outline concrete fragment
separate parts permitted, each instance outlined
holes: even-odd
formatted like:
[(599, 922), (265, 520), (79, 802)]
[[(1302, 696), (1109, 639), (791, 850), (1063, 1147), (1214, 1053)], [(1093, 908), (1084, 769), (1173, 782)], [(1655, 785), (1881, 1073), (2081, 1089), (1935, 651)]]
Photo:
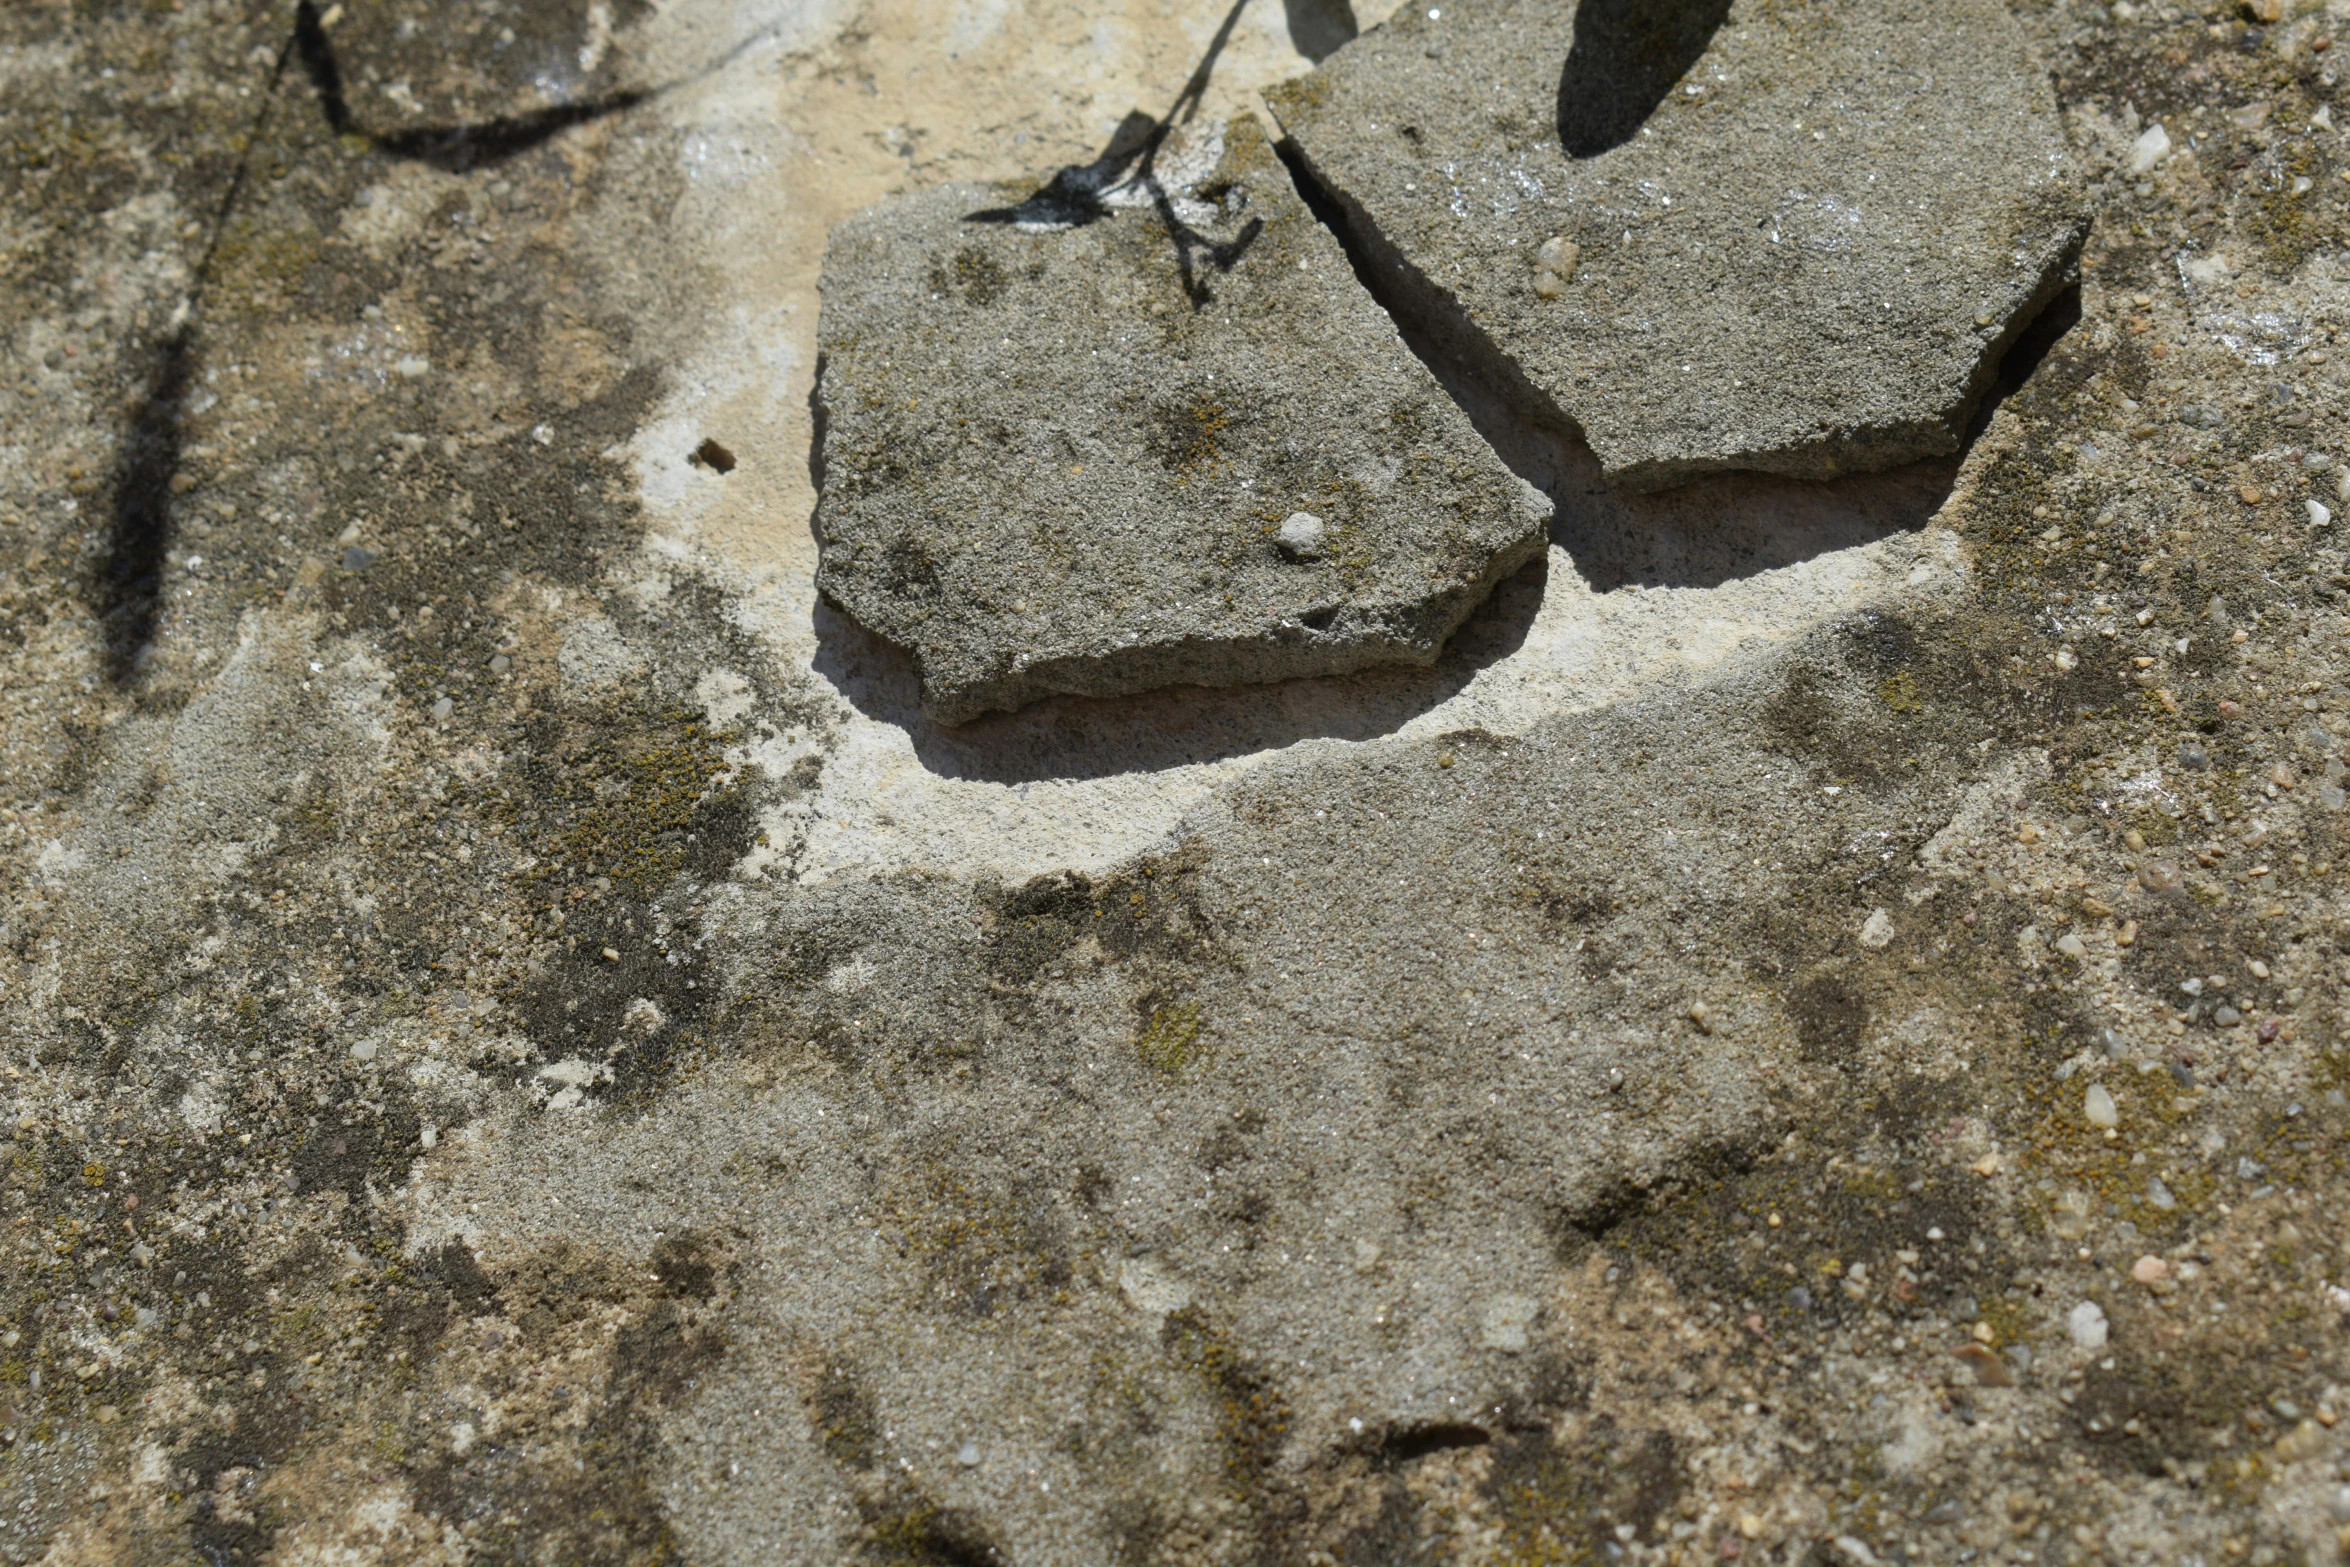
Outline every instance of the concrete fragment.
[(1034, 197), (962, 185), (886, 204), (838, 228), (828, 247), (823, 279), (819, 587), (853, 618), (914, 654), (929, 715), (950, 724), (1059, 693), (1112, 695), (1179, 683), (1223, 685), (1433, 661), (1448, 636), (1499, 581), (1543, 549), (1549, 506), (1494, 455), (1358, 284), (1335, 240), (1309, 213), (1253, 119), (1065, 171)]
[(1712, 470), (1753, 469), (1813, 479), (1955, 452), (2005, 350), (2071, 278), (2086, 227), (2080, 187), (2045, 77), (1998, 0), (1855, 11), (1821, 1), (1494, 2), (1405, 9), (1269, 99), (1307, 171), (1336, 201), (1373, 279), (1472, 375), (1491, 385), (1528, 424), (1578, 423), (1613, 483), (1657, 489)]

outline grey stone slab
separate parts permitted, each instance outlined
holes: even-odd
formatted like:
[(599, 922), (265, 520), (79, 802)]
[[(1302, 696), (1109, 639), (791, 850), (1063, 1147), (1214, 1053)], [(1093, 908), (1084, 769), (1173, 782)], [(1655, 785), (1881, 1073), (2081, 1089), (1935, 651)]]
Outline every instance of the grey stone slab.
[(1746, 469), (1817, 478), (1955, 452), (2003, 352), (2073, 275), (2087, 225), (2083, 196), (2045, 74), (1999, 0), (1868, 8), (1815, 0), (1582, 0), (1450, 0), (1408, 7), (1269, 99), (1311, 173), (1337, 200), (1374, 275), (1465, 367), (1499, 386), (1522, 419), (1578, 423), (1613, 483), (1655, 489), (1713, 470)]
[(1017, 192), (959, 185), (889, 202), (837, 228), (823, 270), (819, 588), (868, 629), (912, 651), (929, 715), (949, 724), (1058, 693), (1114, 695), (1174, 684), (1229, 685), (1428, 661), (1496, 583), (1542, 550), (1550, 507), (1495, 456), (1359, 285), (1333, 236), (1310, 214), (1255, 121), (1242, 119), (1151, 150), (1128, 146), (1022, 202)]

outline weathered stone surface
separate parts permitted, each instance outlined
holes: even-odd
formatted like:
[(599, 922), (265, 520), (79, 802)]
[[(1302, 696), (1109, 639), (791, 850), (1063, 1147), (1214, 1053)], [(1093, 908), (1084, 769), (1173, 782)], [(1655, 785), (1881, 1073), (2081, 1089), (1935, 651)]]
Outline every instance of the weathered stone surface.
[(1226, 685), (1431, 661), (1463, 617), (1542, 548), (1548, 505), (1494, 456), (1356, 281), (1339, 246), (1309, 212), (1252, 119), (1175, 144), (1116, 154), (1024, 203), (1000, 189), (956, 185), (883, 205), (835, 232), (824, 273), (820, 588), (864, 625), (914, 652), (930, 716), (950, 724), (1057, 693), (1116, 694), (1181, 683)]
[[(2185, 8), (2018, 7), (2067, 64), (2067, 120), (2100, 170), (2125, 171), (2148, 81), (2166, 81), (2171, 158), (2102, 186), (2078, 321), (1999, 411), (1920, 524), (1916, 468), (1834, 488), (1736, 475), (1629, 499), (1566, 472), (1548, 571), (1509, 579), (1430, 669), (1050, 705), (950, 731), (919, 723), (904, 660), (819, 628), (807, 453), (824, 232), (907, 182), (1004, 177), (1103, 139), (1102, 103), (1161, 102), (1200, 58), (1202, 12), (1153, 0), (1027, 0), (1015, 6), (656, 6), (620, 29), (607, 87), (731, 61), (705, 83), (461, 171), (337, 129), (309, 79), (271, 76), (293, 24), (277, 3), (0, 7), (0, 342), (0, 1235), (0, 1559), (61, 1564), (1208, 1566), (1337, 1563), (1953, 1561), (2063, 1551), (2153, 1563), (2324, 1559), (2346, 1446), (2349, 1070), (2346, 551), (2304, 508), (2344, 500), (2350, 189), (2331, 169), (2316, 15), (2278, 24), (2258, 51)], [(404, 83), (432, 122), (500, 107), (519, 50), (443, 28), (432, 0), (374, 0), (327, 31), (363, 127)], [(1301, 65), (1262, 4), (1245, 10), (1202, 113)], [(605, 1), (566, 0), (575, 62)], [(2108, 1317), (2099, 1350), (2069, 1332), (2083, 1300)]]
[(1475, 0), (1403, 11), (1270, 99), (1317, 179), (1337, 197), (1376, 272), (1472, 372), (1500, 385), (1524, 419), (1578, 422), (1613, 481), (1649, 489), (1725, 468), (1824, 478), (1954, 452), (2003, 351), (2071, 276), (2087, 221), (2050, 90), (2022, 34), (1997, 0), (1859, 9), (1812, 0), (1783, 3)]

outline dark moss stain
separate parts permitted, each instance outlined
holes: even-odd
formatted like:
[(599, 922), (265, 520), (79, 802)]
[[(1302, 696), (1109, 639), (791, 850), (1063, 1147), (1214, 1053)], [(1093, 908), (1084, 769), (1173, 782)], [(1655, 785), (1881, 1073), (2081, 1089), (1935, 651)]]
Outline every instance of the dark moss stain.
[(983, 916), (986, 967), (1008, 985), (1030, 986), (1088, 936), (1115, 958), (1157, 960), (1176, 970), (1195, 971), (1216, 959), (1222, 937), (1206, 915), (1199, 882), (1204, 855), (1188, 850), (1169, 857), (1148, 857), (1100, 881), (1076, 872), (1056, 873), (991, 895)]
[(1537, 866), (1519, 865), (1514, 871), (1513, 897), (1529, 906), (1548, 930), (1558, 933), (1605, 924), (1626, 907), (1621, 887), (1591, 876), (1567, 877)]
[(928, 279), (931, 290), (937, 294), (960, 298), (974, 307), (985, 308), (999, 301), (1010, 287), (1010, 276), (1000, 262), (978, 246), (966, 244), (957, 250), (950, 260), (934, 262), (929, 269)]
[(1211, 1402), (1211, 1413), (1227, 1481), (1243, 1496), (1262, 1491), (1288, 1438), (1290, 1416), (1287, 1404), (1268, 1372), (1239, 1350), (1228, 1333), (1196, 1306), (1170, 1313), (1161, 1327), (1161, 1346), (1171, 1361), (1195, 1379)]
[(902, 536), (891, 541), (882, 554), (876, 575), (883, 588), (892, 594), (926, 598), (936, 598), (942, 585), (941, 575), (931, 550), (918, 539)]
[(485, 791), (493, 816), (519, 827), (532, 851), (545, 861), (534, 881), (606, 876), (641, 897), (691, 869), (705, 876), (723, 872), (749, 845), (741, 797), (721, 752), (736, 737), (711, 733), (695, 713), (674, 706), (632, 720), (618, 712), (598, 713), (585, 725), (551, 716), (535, 726), (527, 751), (508, 776)]
[(1503, 1523), (1505, 1560), (1533, 1564), (1580, 1564), (1617, 1560), (1623, 1555), (1614, 1531), (1628, 1525), (1635, 1538), (1651, 1538), (1661, 1532), (1661, 1520), (1684, 1485), (1672, 1434), (1661, 1430), (1624, 1430), (1604, 1416), (1577, 1440), (1563, 1444), (1534, 1432), (1494, 1444), (1491, 1474), (1484, 1487)]
[(908, 1484), (895, 1484), (878, 1499), (860, 1499), (859, 1508), (864, 1526), (863, 1557), (878, 1567), (1003, 1567), (1013, 1559), (980, 1522), (961, 1510), (941, 1506)]
[(1236, 419), (1224, 393), (1202, 392), (1154, 402), (1144, 419), (1144, 444), (1146, 452), (1170, 473), (1188, 475), (1213, 469), (1222, 460), (1222, 439)]
[(413, 1106), (402, 1095), (376, 1114), (352, 1112), (322, 1121), (301, 1140), (291, 1159), (296, 1191), (339, 1190), (354, 1201), (363, 1200), (372, 1181), (388, 1191), (405, 1180), (409, 1163), (420, 1150), (421, 1120)]
[(463, 1528), (473, 1550), (493, 1560), (638, 1564), (675, 1559), (678, 1548), (658, 1492), (658, 1420), (664, 1408), (686, 1398), (728, 1348), (721, 1320), (728, 1299), (723, 1288), (706, 1298), (666, 1291), (646, 1298), (615, 1260), (560, 1245), (536, 1255), (499, 1281), (499, 1299), (526, 1335), (542, 1335), (624, 1311), (600, 1380), (557, 1397), (588, 1399), (588, 1417), (576, 1432), (551, 1441), (481, 1446), (465, 1457), (450, 1457), (429, 1428), (403, 1444), (418, 1502), (429, 1514)]
[(936, 1303), (961, 1315), (984, 1319), (1014, 1310), (1035, 1311), (1073, 1302), (1076, 1258), (1070, 1220), (1049, 1184), (1032, 1178), (1005, 1181), (952, 1167), (942, 1161), (889, 1195), (883, 1205), (901, 1238), (901, 1249), (919, 1266)]
[(716, 1265), (710, 1240), (697, 1232), (689, 1230), (665, 1236), (656, 1244), (652, 1256), (652, 1273), (665, 1294), (686, 1300), (705, 1301), (714, 1295), (718, 1287)]
[(871, 1471), (879, 1461), (881, 1424), (873, 1401), (844, 1361), (828, 1360), (819, 1369), (808, 1397), (812, 1425), (820, 1445), (834, 1462), (857, 1471)]
[(1799, 983), (1788, 996), (1787, 1007), (1807, 1059), (1819, 1062), (1840, 1063), (1851, 1060), (1873, 1015), (1868, 999), (1849, 976), (1831, 973), (1814, 976)]

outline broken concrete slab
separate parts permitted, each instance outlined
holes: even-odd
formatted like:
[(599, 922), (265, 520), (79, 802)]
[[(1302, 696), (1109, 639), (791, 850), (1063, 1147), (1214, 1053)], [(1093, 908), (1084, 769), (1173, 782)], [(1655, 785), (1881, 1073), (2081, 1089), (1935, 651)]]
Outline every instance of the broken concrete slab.
[(1815, 479), (1955, 452), (2004, 352), (2072, 277), (2086, 228), (2083, 195), (2046, 79), (2020, 30), (1997, 0), (1857, 11), (1825, 4), (1495, 0), (1404, 10), (1269, 99), (1309, 175), (1334, 197), (1366, 266), (1394, 303), (1528, 422), (1579, 424), (1612, 482), (1644, 490), (1739, 468)]
[(1261, 130), (1248, 118), (1178, 139), (1127, 138), (1099, 164), (1067, 171), (1025, 202), (988, 187), (953, 186), (885, 204), (838, 228), (826, 249), (820, 346), (819, 588), (858, 622), (914, 654), (929, 716), (950, 724), (1059, 693), (1113, 695), (1176, 684), (1227, 685), (1428, 662), (1497, 582), (1544, 549), (1549, 504), (1501, 463), (1359, 285), (1334, 237), (1309, 213)]

